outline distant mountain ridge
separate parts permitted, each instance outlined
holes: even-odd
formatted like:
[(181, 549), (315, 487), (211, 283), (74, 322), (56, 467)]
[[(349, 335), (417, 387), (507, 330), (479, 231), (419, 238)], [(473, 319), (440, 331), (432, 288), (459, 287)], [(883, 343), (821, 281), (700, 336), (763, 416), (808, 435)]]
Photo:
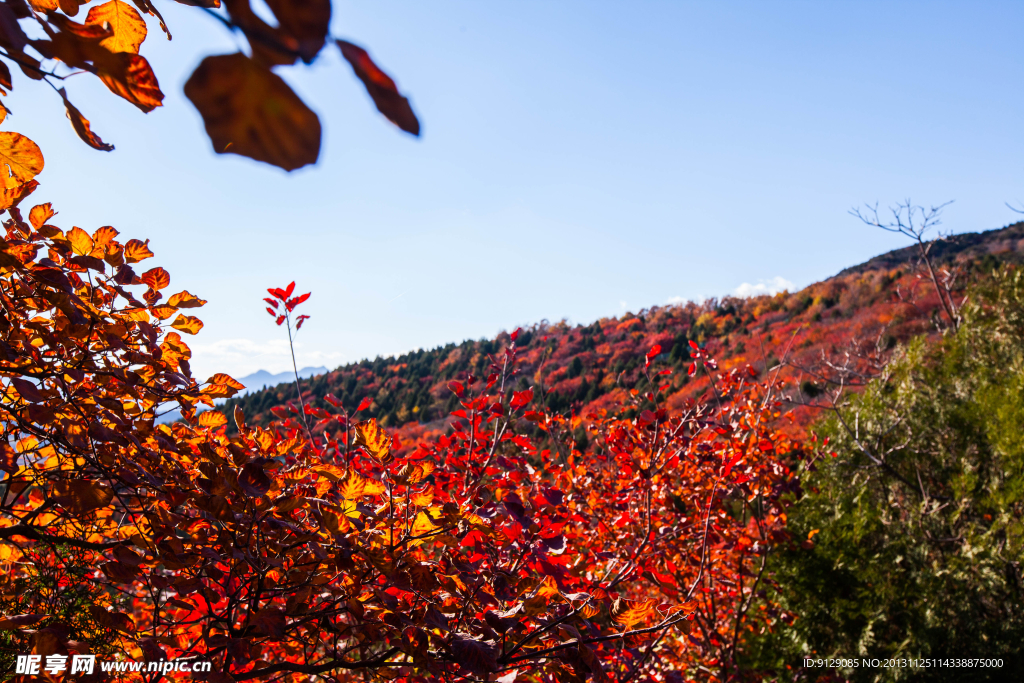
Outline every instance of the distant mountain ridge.
[[(917, 335), (936, 333), (942, 312), (930, 283), (918, 276), (916, 246), (888, 252), (799, 291), (745, 298), (729, 297), (655, 307), (582, 325), (539, 323), (524, 329), (517, 340), (522, 371), (514, 388), (534, 387), (534, 400), (555, 411), (596, 411), (615, 404), (640, 380), (645, 354), (656, 344), (662, 347), (657, 366), (674, 370), (660, 389), (661, 400), (676, 408), (708, 388), (705, 376), (688, 377), (691, 341), (709, 350), (724, 370), (751, 365), (758, 373), (774, 367), (785, 357), (795, 367), (809, 367), (826, 357), (869, 358)], [(374, 417), (401, 435), (403, 444), (445, 428), (459, 401), (446, 386), (450, 380), (486, 379), (493, 359), (511, 342), (507, 332), (492, 339), (475, 340), (345, 365), (301, 382), (305, 403), (328, 408), (324, 398), (329, 392), (351, 412), (367, 396), (372, 404), (359, 417)], [(961, 262), (964, 272), (958, 282), (965, 285), (986, 275), (999, 263), (1024, 261), (1024, 222), (998, 230), (961, 234), (935, 243), (931, 252), (939, 263)], [(298, 401), (294, 381), (230, 399), (222, 409), (230, 416), (235, 404), (241, 407), (250, 423), (263, 424), (273, 419), (270, 409)], [(782, 377), (805, 398), (815, 396), (817, 378), (803, 372), (789, 371)], [(794, 428), (804, 429), (816, 414), (795, 402)]]
[[(249, 375), (237, 379), (246, 388), (239, 394), (243, 395), (289, 382), (294, 382), (295, 375), (294, 371), (289, 371), (273, 374), (268, 371), (261, 369)], [(321, 366), (316, 367), (308, 366), (299, 370), (298, 374), (301, 379), (306, 379), (329, 372), (328, 368)]]

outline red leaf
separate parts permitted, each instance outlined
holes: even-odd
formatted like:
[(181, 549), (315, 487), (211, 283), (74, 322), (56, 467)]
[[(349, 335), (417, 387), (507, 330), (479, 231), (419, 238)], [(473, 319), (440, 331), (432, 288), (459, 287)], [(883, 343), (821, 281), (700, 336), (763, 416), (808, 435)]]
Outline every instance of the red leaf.
[(276, 324), (279, 326), (285, 321), (286, 317), (285, 315), (281, 315), (276, 319)]
[(272, 309), (268, 307), (266, 310), (272, 317), (277, 315), (277, 313)]
[(688, 371), (688, 375), (691, 377), (695, 376), (697, 368), (696, 363), (694, 362), (690, 364)]
[(461, 398), (464, 394), (465, 390), (464, 386), (461, 382), (453, 380), (453, 381), (448, 382), (447, 387), (457, 396)]
[(368, 396), (363, 398), (356, 410), (356, 412), (362, 411), (370, 407), (372, 403), (372, 398)]
[(692, 349), (700, 351), (700, 348), (696, 342), (692, 340), (689, 340), (689, 344)]
[(289, 311), (294, 310), (295, 307), (305, 301), (310, 297), (311, 293), (306, 293), (306, 294), (296, 297), (289, 299), (286, 303), (287, 308), (288, 306)]
[(390, 121), (404, 131), (416, 136), (420, 134), (420, 125), (407, 99), (400, 94), (394, 81), (376, 65), (364, 49), (346, 41), (338, 40), (337, 43), (344, 57), (352, 66), (357, 76), (363, 83), (379, 111)]
[(275, 299), (269, 298), (264, 298), (265, 303), (266, 302), (275, 309), (279, 306), (279, 301)]
[(662, 348), (659, 344), (655, 344), (646, 355), (646, 357), (649, 361), (658, 356), (661, 352)]
[(762, 439), (758, 445), (759, 449), (764, 452), (770, 451), (774, 449), (774, 444), (770, 441), (766, 439)]
[(311, 317), (308, 315), (300, 315), (297, 319), (296, 330), (301, 329), (302, 323), (303, 325), (304, 320), (308, 319)]
[(736, 463), (743, 457), (743, 453), (736, 455), (728, 461), (724, 468), (722, 476), (724, 477), (728, 475), (731, 471)]
[(516, 330), (511, 333), (510, 338), (512, 342), (516, 341), (521, 330), (521, 328), (516, 328)]
[(289, 286), (285, 289), (283, 299), (286, 299), (290, 297), (294, 291), (295, 285), (294, 281), (287, 285)]
[(283, 300), (287, 298), (283, 290), (276, 288), (269, 288), (267, 291), (273, 296), (279, 299)]
[(520, 392), (513, 392), (513, 396), (510, 403), (510, 410), (515, 411), (529, 403), (533, 398), (533, 389), (531, 388)]

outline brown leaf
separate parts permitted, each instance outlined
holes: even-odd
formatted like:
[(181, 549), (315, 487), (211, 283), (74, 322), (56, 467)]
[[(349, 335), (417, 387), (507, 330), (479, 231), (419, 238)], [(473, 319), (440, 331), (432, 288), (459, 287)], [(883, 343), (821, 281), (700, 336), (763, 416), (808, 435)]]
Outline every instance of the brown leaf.
[(63, 12), (69, 16), (76, 16), (82, 4), (85, 4), (86, 0), (58, 0), (58, 5)]
[(298, 49), (306, 63), (310, 63), (324, 45), (328, 33), (331, 16), (331, 0), (267, 0), (267, 4), (277, 19), (281, 29), (298, 41)]
[(59, 504), (75, 513), (82, 513), (104, 507), (113, 499), (113, 492), (108, 486), (89, 480), (79, 479), (59, 482), (55, 487), (55, 491), (58, 495), (55, 498)]
[(238, 483), (244, 492), (253, 497), (259, 497), (264, 495), (270, 488), (271, 482), (260, 463), (256, 461), (252, 461), (243, 467), (238, 477)]
[(321, 138), (321, 126), (317, 117), (280, 77), (243, 54), (237, 54), (206, 57), (185, 85), (185, 93), (202, 115), (207, 132), (217, 153), (234, 153), (271, 164), (289, 171), (317, 162)]
[(141, 55), (123, 52), (114, 54), (110, 59), (104, 60), (102, 64), (97, 64), (98, 76), (111, 91), (127, 100), (146, 113), (162, 105), (164, 95), (160, 89), (156, 77), (147, 61)]
[(339, 40), (337, 43), (344, 57), (352, 66), (357, 76), (363, 83), (379, 111), (390, 121), (406, 132), (416, 136), (420, 135), (420, 125), (407, 99), (400, 94), (394, 81), (373, 62), (366, 50), (346, 41)]
[(9, 91), (13, 89), (12, 76), (9, 68), (6, 63), (0, 61), (0, 86)]
[(101, 25), (106, 24), (112, 29), (112, 35), (99, 43), (104, 47), (114, 53), (126, 52), (138, 54), (140, 46), (147, 36), (147, 30), (145, 22), (137, 10), (119, 0), (110, 0), (109, 2), (91, 8), (85, 21), (85, 25)]
[(97, 135), (91, 131), (90, 123), (74, 105), (69, 100), (66, 95), (65, 91), (62, 87), (58, 92), (62, 95), (65, 106), (67, 118), (69, 119), (77, 135), (87, 144), (91, 147), (100, 151), (114, 151), (114, 146), (105, 142)]
[(22, 614), (20, 615), (15, 615), (0, 617), (0, 631), (5, 630), (12, 630), (32, 625), (50, 616), (46, 614)]
[(12, 189), (24, 184), (31, 180), (43, 170), (44, 160), (38, 145), (25, 136), (14, 132), (0, 132), (0, 165), (4, 170), (3, 174), (4, 188)]
[(116, 561), (102, 563), (99, 568), (112, 582), (123, 584), (131, 583), (139, 574), (138, 568)]
[(252, 59), (261, 65), (268, 67), (295, 64), (299, 56), (299, 41), (280, 27), (271, 26), (254, 12), (249, 0), (225, 0), (225, 6), (232, 20), (248, 36), (259, 36), (249, 41)]
[(457, 636), (452, 643), (452, 652), (456, 661), (464, 667), (474, 673), (485, 676), (497, 669), (496, 648), (492, 645), (476, 640)]
[(284, 612), (279, 609), (271, 608), (266, 608), (258, 611), (252, 618), (252, 625), (258, 630), (268, 636), (275, 638), (279, 638), (283, 637), (286, 624), (286, 620)]

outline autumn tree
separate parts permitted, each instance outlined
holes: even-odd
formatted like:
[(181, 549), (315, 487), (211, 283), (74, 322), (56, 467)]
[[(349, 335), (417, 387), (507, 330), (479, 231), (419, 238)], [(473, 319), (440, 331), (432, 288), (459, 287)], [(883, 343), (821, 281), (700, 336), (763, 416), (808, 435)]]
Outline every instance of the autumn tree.
[[(790, 484), (787, 462), (796, 447), (774, 430), (778, 402), (751, 369), (719, 373), (707, 352), (695, 347), (692, 370), (716, 379), (712, 392), (676, 415), (660, 405), (656, 347), (642, 361), (646, 383), (622, 415), (560, 416), (538, 407), (532, 389), (517, 390), (517, 335), (490, 357), (488, 377), (449, 384), (456, 403), (451, 432), (416, 445), (399, 445), (375, 421), (357, 419), (367, 400), (353, 409), (330, 397), (332, 408), (284, 405), (270, 426), (248, 425), (242, 412), (201, 411), (243, 387), (225, 374), (200, 383), (192, 377), (186, 340), (203, 326), (189, 311), (206, 303), (186, 290), (171, 295), (168, 271), (137, 265), (153, 256), (145, 241), (120, 239), (116, 229), (61, 229), (48, 203), (23, 212), (10, 205), (0, 255), (0, 348), (2, 455), (0, 462), (0, 558), (5, 596), (23, 593), (0, 618), (7, 656), (27, 648), (38, 654), (97, 653), (138, 659), (199, 658), (216, 662), (210, 681), (265, 678), (363, 680), (364, 673), (390, 680), (627, 680), (716, 667), (722, 680), (738, 675), (735, 664), (748, 632), (775, 628), (785, 616), (759, 599), (767, 554), (786, 539), (778, 494)], [(13, 205), (35, 189), (28, 167), (43, 168), (38, 151), (27, 139), (8, 133), (9, 178)], [(44, 579), (56, 572), (75, 585), (62, 601), (48, 600)], [(183, 419), (171, 425), (155, 425), (154, 415), (168, 403), (178, 405)], [(582, 427), (590, 434), (586, 449), (576, 437)]]

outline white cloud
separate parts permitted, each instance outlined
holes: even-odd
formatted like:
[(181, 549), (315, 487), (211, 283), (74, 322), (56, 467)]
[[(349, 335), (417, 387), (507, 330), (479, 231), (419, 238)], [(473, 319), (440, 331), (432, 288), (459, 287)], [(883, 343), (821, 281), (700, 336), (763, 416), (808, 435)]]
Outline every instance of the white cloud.
[(787, 290), (792, 291), (795, 287), (794, 283), (787, 280), (780, 276), (776, 276), (768, 280), (760, 280), (757, 284), (743, 283), (733, 291), (734, 295), (740, 297), (749, 297), (767, 294), (775, 294), (779, 292)]
[[(193, 354), (191, 363), (194, 376), (201, 381), (217, 372), (224, 372), (235, 377), (243, 377), (259, 370), (266, 370), (272, 373), (290, 371), (292, 367), (288, 340), (255, 341), (244, 339), (224, 339), (209, 343), (190, 343)], [(295, 348), (296, 360), (299, 368), (322, 365), (332, 369), (345, 360), (345, 354), (304, 348), (298, 341)]]
[(671, 296), (666, 301), (667, 304), (680, 304), (684, 303), (688, 300), (681, 296)]

